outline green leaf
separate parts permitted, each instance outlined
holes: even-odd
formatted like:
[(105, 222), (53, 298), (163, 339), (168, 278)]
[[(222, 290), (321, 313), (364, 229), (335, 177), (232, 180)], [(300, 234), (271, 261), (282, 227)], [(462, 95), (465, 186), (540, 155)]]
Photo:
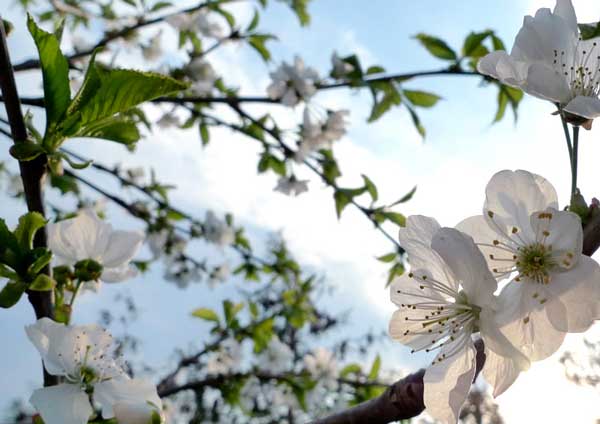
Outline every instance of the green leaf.
[(393, 86), (391, 90), (390, 88), (383, 97), (378, 101), (376, 100), (374, 104), (370, 115), (367, 122), (373, 122), (379, 119), (384, 114), (391, 109), (392, 106), (396, 105), (400, 105), (402, 99), (399, 92)]
[(10, 21), (3, 19), (2, 20), (2, 24), (4, 28), (5, 35), (8, 36), (11, 34), (14, 28), (14, 26)]
[(47, 266), (50, 262), (52, 258), (52, 252), (42, 247), (40, 247), (33, 250), (33, 258), (31, 259), (32, 263), (28, 266), (27, 273), (29, 276), (34, 276), (41, 272), (43, 268)]
[(229, 327), (234, 320), (237, 313), (241, 311), (244, 307), (244, 303), (234, 303), (226, 299), (223, 303), (223, 308), (225, 319), (226, 325)]
[(466, 37), (463, 45), (462, 52), (463, 56), (468, 57), (473, 57), (478, 58), (484, 56), (489, 51), (482, 44), (484, 40), (493, 34), (490, 30), (482, 32), (472, 32)]
[(405, 96), (413, 105), (426, 108), (433, 107), (441, 98), (441, 97), (433, 93), (417, 90), (404, 90), (403, 93)]
[(273, 328), (274, 322), (273, 318), (269, 318), (259, 323), (253, 328), (252, 333), (252, 338), (254, 342), (254, 352), (258, 353), (265, 349), (268, 345), (273, 335)]
[(420, 119), (414, 108), (409, 105), (410, 104), (405, 104), (406, 107), (409, 112), (410, 115), (414, 125), (417, 130), (422, 137), (424, 138), (426, 134), (426, 130), (425, 129), (421, 123)]
[(595, 23), (583, 24), (578, 24), (582, 40), (586, 40), (600, 36), (600, 22)]
[(63, 117), (70, 103), (70, 88), (68, 74), (69, 66), (67, 61), (60, 49), (59, 42), (55, 35), (47, 32), (39, 28), (31, 16), (28, 14), (28, 19), (27, 26), (35, 42), (39, 55), (43, 78), (44, 94), (44, 98), (46, 113), (46, 125), (47, 131), (52, 129)]
[(371, 367), (370, 371), (368, 375), (368, 379), (372, 381), (376, 380), (377, 376), (378, 376), (381, 365), (381, 359), (379, 355), (377, 355)]
[(78, 162), (66, 154), (62, 154), (58, 155), (54, 155), (55, 157), (57, 156), (66, 160), (71, 167), (75, 169), (80, 170), (88, 168), (93, 162), (91, 159), (84, 162)]
[(506, 50), (505, 46), (502, 40), (493, 33), (492, 33), (491, 37), (492, 39), (492, 43), (494, 50)]
[(50, 174), (50, 182), (51, 186), (58, 189), (63, 194), (71, 192), (75, 194), (79, 194), (79, 187), (75, 179), (67, 175), (58, 175)]
[(406, 217), (403, 215), (397, 212), (389, 211), (383, 211), (382, 214), (386, 219), (396, 224), (401, 227), (404, 227), (406, 224)]
[(47, 291), (52, 290), (56, 286), (56, 282), (52, 278), (45, 274), (39, 274), (31, 284), (30, 283), (29, 289), (35, 291)]
[(366, 188), (371, 197), (372, 201), (375, 202), (378, 200), (378, 191), (376, 186), (366, 175), (362, 174), (362, 177), (364, 181), (365, 185)]
[(45, 152), (42, 146), (38, 144), (26, 141), (24, 142), (19, 142), (12, 145), (9, 150), (10, 154), (16, 159), (23, 162), (30, 161), (34, 159)]
[(255, 9), (254, 13), (253, 18), (248, 26), (246, 30), (246, 32), (250, 32), (257, 28), (260, 18), (259, 13), (257, 9)]
[(130, 148), (134, 146), (140, 138), (140, 134), (135, 122), (127, 118), (116, 116), (116, 117), (105, 120), (96, 125), (92, 124), (85, 127), (78, 134), (78, 136), (104, 139), (116, 142), (124, 145)]
[(248, 42), (250, 46), (256, 50), (265, 62), (270, 61), (271, 57), (270, 51), (265, 47), (265, 42), (275, 37), (270, 35), (262, 34), (256, 34), (248, 37)]
[(378, 260), (385, 263), (389, 263), (393, 262), (396, 258), (397, 257), (397, 253), (396, 252), (393, 252), (377, 257), (377, 261)]
[(0, 292), (0, 308), (9, 308), (15, 305), (19, 300), (26, 289), (26, 285), (24, 283), (17, 281), (9, 281)]
[(518, 106), (523, 97), (523, 92), (518, 89), (500, 84), (499, 85), (499, 89), (497, 102), (498, 106), (496, 114), (493, 123), (498, 122), (504, 117), (507, 105), (510, 105), (513, 111), (514, 120), (516, 121), (518, 117)]
[(103, 68), (96, 63), (93, 55), (81, 89), (69, 107), (68, 114), (72, 116), (80, 115), (81, 127), (89, 125), (119, 113), (124, 112), (138, 105), (156, 98), (184, 90), (188, 85), (166, 76), (154, 73), (120, 69), (108, 70)]
[(294, 11), (300, 22), (301, 26), (307, 26), (310, 22), (310, 16), (307, 9), (309, 0), (291, 0), (291, 6)]
[(208, 127), (205, 123), (200, 123), (199, 128), (202, 144), (204, 146), (208, 144), (210, 140), (210, 135)]
[(408, 201), (413, 197), (416, 191), (417, 187), (418, 186), (415, 186), (406, 194), (401, 198), (395, 202), (389, 205), (389, 207), (395, 206), (395, 205), (407, 202)]
[(350, 203), (351, 199), (348, 195), (341, 190), (336, 190), (334, 193), (334, 197), (337, 216), (339, 220), (342, 212), (346, 206)]
[(150, 10), (150, 12), (155, 12), (164, 8), (172, 6), (172, 3), (170, 2), (164, 1), (160, 1), (156, 3), (155, 3)]
[(358, 375), (361, 373), (362, 369), (360, 365), (355, 363), (351, 363), (353, 364), (346, 365), (340, 372), (340, 377), (345, 378), (349, 376), (350, 374), (354, 374)]
[(195, 309), (192, 313), (192, 316), (208, 321), (213, 321), (217, 323), (219, 323), (219, 318), (217, 314), (211, 309), (207, 308), (197, 308), (199, 309)]
[(448, 46), (446, 42), (438, 38), (423, 33), (419, 33), (415, 37), (421, 44), (424, 47), (434, 56), (445, 60), (456, 61), (457, 57), (456, 53)]
[(39, 212), (29, 212), (19, 218), (18, 224), (14, 232), (14, 234), (19, 244), (23, 250), (31, 250), (33, 247), (33, 239), (37, 231), (45, 226), (47, 221)]

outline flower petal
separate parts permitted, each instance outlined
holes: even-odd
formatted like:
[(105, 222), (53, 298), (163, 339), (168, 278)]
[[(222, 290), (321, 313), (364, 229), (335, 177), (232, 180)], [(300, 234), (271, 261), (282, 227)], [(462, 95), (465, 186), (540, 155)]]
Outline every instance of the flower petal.
[(557, 0), (553, 13), (553, 14), (562, 18), (566, 23), (575, 36), (578, 36), (579, 28), (578, 30), (577, 19), (576, 14), (573, 6), (571, 0)]
[(55, 386), (42, 388), (35, 391), (30, 398), (30, 402), (40, 414), (45, 424), (86, 424), (93, 411), (87, 394), (76, 385), (68, 384), (62, 384)]
[(46, 369), (51, 375), (64, 375), (72, 373), (75, 366), (75, 362), (73, 345), (75, 341), (75, 336), (69, 328), (50, 319), (45, 317), (38, 320), (35, 324), (26, 326), (25, 330), (28, 337), (40, 353)]
[(436, 361), (435, 364), (426, 369), (423, 379), (424, 385), (424, 401), (428, 414), (435, 419), (448, 424), (457, 423), (460, 410), (466, 399), (475, 375), (475, 349), (470, 341), (455, 354), (441, 361)]
[(155, 411), (158, 413), (157, 409), (146, 403), (142, 402), (120, 402), (113, 405), (114, 414), (118, 424), (149, 424), (153, 422), (152, 418)]
[(553, 295), (546, 307), (548, 319), (557, 330), (568, 332), (585, 332), (594, 322), (598, 317), (596, 308), (600, 301), (600, 267), (596, 261), (586, 256), (582, 256), (576, 267), (568, 271), (554, 274), (551, 281), (547, 286), (548, 291)]
[(484, 258), (481, 252), (477, 247), (471, 237), (455, 229), (449, 228), (442, 228), (437, 232), (433, 238), (431, 246), (440, 256), (452, 271), (455, 277), (459, 279), (470, 303), (480, 306), (485, 306), (491, 304), (493, 300), (493, 294), (497, 288), (497, 283), (495, 279), (492, 275)]
[(118, 378), (100, 382), (94, 386), (94, 400), (99, 403), (102, 408), (102, 414), (103, 418), (110, 418), (114, 417), (113, 405), (118, 403), (129, 402), (140, 403), (149, 402), (160, 410), (162, 410), (162, 403), (157, 393), (156, 388), (150, 381), (142, 379), (132, 379)]
[(600, 100), (596, 97), (578, 96), (573, 99), (563, 108), (565, 111), (575, 115), (590, 119), (594, 119), (600, 116)]
[(583, 231), (580, 217), (573, 212), (565, 211), (559, 211), (553, 208), (549, 208), (543, 211), (538, 211), (533, 213), (530, 218), (532, 229), (536, 236), (536, 240), (546, 245), (552, 246), (552, 256), (560, 268), (569, 269), (576, 265), (581, 255), (583, 244)]
[(108, 268), (115, 268), (130, 262), (135, 256), (142, 245), (145, 237), (140, 232), (132, 231), (118, 231), (114, 231), (110, 234), (110, 238), (105, 250), (102, 255), (102, 264)]
[(493, 396), (496, 397), (503, 393), (506, 389), (512, 385), (522, 370), (517, 361), (512, 358), (503, 356), (496, 353), (492, 350), (486, 348), (486, 360), (482, 372), (486, 381), (493, 387)]
[(499, 323), (497, 319), (497, 315), (492, 309), (485, 309), (480, 312), (479, 327), (481, 337), (485, 343), (486, 351), (492, 351), (496, 354), (510, 359), (519, 370), (527, 370), (530, 366), (530, 361), (520, 350), (509, 341), (505, 334), (502, 333)]
[(524, 88), (526, 92), (542, 99), (563, 104), (568, 103), (572, 96), (571, 90), (564, 75), (559, 73), (556, 69), (549, 65), (538, 63), (534, 63), (529, 66), (526, 81)]
[(520, 62), (515, 60), (504, 51), (494, 51), (480, 59), (477, 66), (478, 71), (483, 74), (490, 76), (499, 80), (505, 84), (517, 88), (522, 88), (522, 87), (526, 80), (528, 64), (524, 62)]
[(457, 287), (453, 277), (448, 271), (446, 265), (436, 252), (431, 249), (431, 243), (434, 235), (441, 227), (435, 219), (428, 217), (417, 215), (412, 215), (407, 218), (406, 226), (400, 229), (399, 234), (400, 245), (406, 250), (408, 257), (408, 261), (412, 269), (416, 269), (427, 270), (433, 278), (443, 283), (451, 285), (455, 288)]

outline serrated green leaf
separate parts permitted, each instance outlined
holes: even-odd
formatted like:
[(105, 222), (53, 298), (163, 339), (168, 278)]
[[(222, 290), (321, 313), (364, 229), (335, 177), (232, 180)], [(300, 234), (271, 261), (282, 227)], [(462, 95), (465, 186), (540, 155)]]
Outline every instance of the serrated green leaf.
[(19, 300), (26, 289), (26, 285), (24, 283), (16, 281), (8, 281), (0, 292), (0, 308), (9, 308), (15, 305)]
[(192, 312), (192, 316), (208, 321), (212, 321), (218, 323), (219, 323), (219, 318), (217, 314), (212, 309), (206, 308), (198, 308), (193, 311)]
[(436, 37), (431, 36), (423, 33), (419, 33), (415, 37), (421, 44), (424, 47), (434, 56), (446, 60), (455, 61), (457, 60), (457, 56), (453, 49), (448, 46), (446, 42)]
[(140, 138), (140, 134), (135, 122), (127, 118), (116, 116), (104, 120), (99, 123), (88, 125), (78, 132), (78, 136), (104, 139), (116, 142), (124, 145), (130, 148), (134, 146)]
[(39, 274), (29, 286), (29, 290), (38, 291), (47, 291), (52, 290), (56, 286), (56, 282), (52, 278), (45, 274)]
[(434, 93), (418, 90), (403, 90), (404, 95), (413, 105), (426, 108), (432, 107), (442, 98)]
[(35, 42), (39, 55), (42, 72), (44, 91), (44, 104), (46, 111), (46, 128), (47, 132), (53, 128), (64, 116), (70, 102), (70, 88), (68, 75), (69, 67), (67, 60), (61, 52), (59, 42), (55, 35), (47, 32), (38, 27), (32, 17), (28, 15), (27, 26)]
[(37, 231), (45, 226), (47, 221), (39, 212), (30, 212), (19, 217), (19, 221), (14, 233), (20, 247), (24, 250), (31, 250), (33, 247), (33, 240)]

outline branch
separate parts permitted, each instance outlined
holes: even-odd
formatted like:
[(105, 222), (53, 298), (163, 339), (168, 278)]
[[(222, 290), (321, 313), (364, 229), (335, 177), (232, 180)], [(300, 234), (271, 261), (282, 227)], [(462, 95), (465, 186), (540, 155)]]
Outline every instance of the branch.
[[(7, 44), (4, 26), (0, 24), (0, 86), (3, 96), (7, 115), (11, 130), (11, 135), (15, 144), (27, 142), (28, 134), (21, 107)], [(29, 211), (45, 215), (43, 193), (43, 186), (47, 170), (47, 155), (41, 155), (33, 160), (25, 162), (19, 162), (20, 172), (23, 183), (26, 202)], [(38, 319), (44, 317), (54, 318), (53, 291), (27, 291), (28, 297)], [(41, 228), (36, 234), (34, 241), (34, 247), (47, 247), (47, 241), (46, 228)], [(44, 370), (44, 385), (49, 386), (57, 383), (57, 378), (50, 375)], [(42, 271), (51, 276), (51, 269), (49, 265)]]
[[(219, 5), (225, 3), (232, 3), (242, 0), (209, 0), (192, 7), (167, 14), (151, 19), (145, 21), (143, 17), (139, 17), (137, 23), (117, 31), (108, 33), (99, 41), (93, 47), (79, 51), (67, 57), (68, 62), (91, 55), (96, 49), (104, 47), (111, 42), (117, 39), (125, 37), (129, 35), (133, 32), (141, 28), (163, 22), (168, 18), (180, 14), (186, 14), (195, 12), (212, 5)], [(30, 59), (18, 64), (14, 66), (15, 72), (40, 68), (40, 61), (36, 59)]]

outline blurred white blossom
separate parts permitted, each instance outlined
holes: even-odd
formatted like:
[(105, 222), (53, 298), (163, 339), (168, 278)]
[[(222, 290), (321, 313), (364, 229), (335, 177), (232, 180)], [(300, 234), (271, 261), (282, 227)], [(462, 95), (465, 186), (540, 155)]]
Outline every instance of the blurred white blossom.
[(282, 104), (292, 107), (303, 101), (308, 100), (316, 91), (316, 84), (320, 78), (316, 70), (305, 66), (303, 60), (296, 55), (293, 65), (283, 62), (278, 69), (270, 74), (272, 81), (267, 90), (268, 96), (273, 99), (281, 101)]

